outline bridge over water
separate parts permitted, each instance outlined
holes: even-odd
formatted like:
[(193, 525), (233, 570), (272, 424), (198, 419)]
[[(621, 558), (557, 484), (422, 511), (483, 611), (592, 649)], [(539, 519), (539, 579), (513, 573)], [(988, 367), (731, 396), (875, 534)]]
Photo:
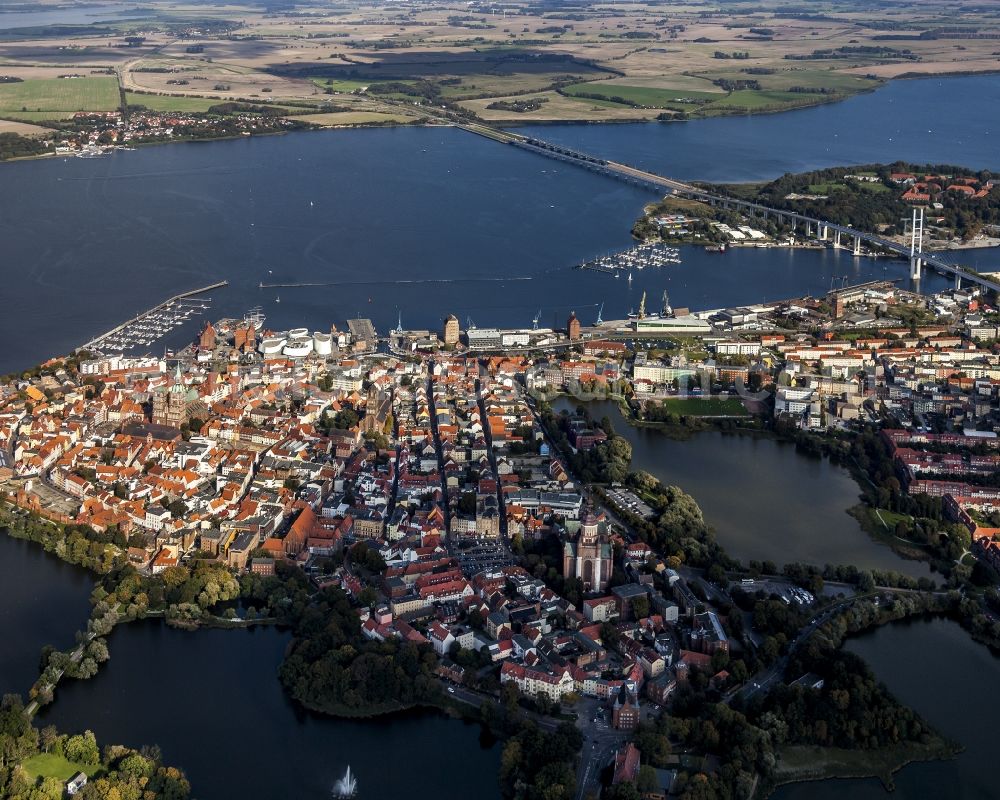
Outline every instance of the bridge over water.
[(457, 126), (464, 130), (554, 159), (568, 163), (651, 190), (697, 199), (715, 205), (741, 210), (749, 216), (759, 216), (765, 219), (772, 216), (791, 224), (795, 228), (804, 226), (806, 236), (832, 242), (833, 248), (850, 247), (854, 255), (861, 255), (862, 242), (873, 248), (910, 259), (910, 278), (920, 280), (922, 266), (926, 266), (942, 274), (954, 276), (957, 289), (963, 282), (975, 284), (985, 289), (1000, 293), (1000, 283), (924, 251), (912, 251), (910, 246), (873, 234), (787, 210), (768, 207), (754, 202), (728, 197), (699, 188), (690, 184), (617, 162), (595, 157), (588, 154), (531, 137), (524, 136), (477, 123), (462, 123)]

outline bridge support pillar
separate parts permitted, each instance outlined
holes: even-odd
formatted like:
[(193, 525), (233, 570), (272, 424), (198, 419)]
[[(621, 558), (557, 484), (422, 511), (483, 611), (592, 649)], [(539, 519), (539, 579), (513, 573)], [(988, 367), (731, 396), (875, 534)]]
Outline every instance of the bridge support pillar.
[(835, 230), (833, 238), (833, 246), (835, 250), (841, 248), (841, 233), (839, 230)]
[(960, 274), (956, 273), (955, 278), (955, 290), (959, 290), (963, 287), (961, 285), (962, 283), (962, 279)]
[(853, 256), (861, 256), (861, 238), (858, 236), (854, 236), (853, 243)]
[(818, 223), (818, 238), (824, 241), (826, 241), (828, 237), (828, 226), (824, 225), (820, 226)]
[(922, 260), (918, 257), (911, 257), (910, 264), (910, 274), (911, 280), (918, 281), (921, 279), (921, 272)]

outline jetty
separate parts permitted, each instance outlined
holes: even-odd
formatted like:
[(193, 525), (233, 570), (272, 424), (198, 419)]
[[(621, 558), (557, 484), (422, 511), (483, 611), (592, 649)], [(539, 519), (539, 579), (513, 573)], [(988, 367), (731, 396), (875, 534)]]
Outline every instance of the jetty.
[(293, 288), (316, 287), (332, 287), (338, 284), (331, 282), (295, 282), (271, 283), (259, 282), (259, 289), (282, 288)]
[(187, 320), (192, 314), (196, 314), (207, 308), (210, 297), (197, 302), (190, 302), (193, 298), (215, 289), (227, 286), (228, 280), (222, 280), (208, 285), (177, 294), (123, 322), (111, 329), (92, 338), (78, 348), (78, 350), (102, 350), (110, 347), (116, 350), (125, 350), (140, 345), (147, 346)]

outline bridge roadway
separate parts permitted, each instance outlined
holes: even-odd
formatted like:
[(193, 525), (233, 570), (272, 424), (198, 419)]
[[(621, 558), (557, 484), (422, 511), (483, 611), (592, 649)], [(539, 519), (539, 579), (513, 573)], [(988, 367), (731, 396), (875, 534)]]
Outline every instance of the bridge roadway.
[(860, 243), (865, 242), (870, 246), (911, 260), (911, 276), (919, 280), (919, 266), (925, 265), (943, 274), (955, 276), (957, 289), (963, 281), (1000, 293), (1000, 283), (948, 262), (927, 252), (920, 252), (914, 257), (920, 262), (914, 265), (909, 246), (880, 236), (786, 210), (771, 208), (755, 202), (728, 197), (699, 188), (690, 184), (617, 162), (603, 159), (537, 139), (501, 130), (477, 123), (462, 123), (457, 126), (463, 130), (564, 162), (569, 163), (655, 191), (670, 192), (728, 208), (741, 209), (750, 215), (775, 216), (796, 225), (804, 224), (807, 237), (814, 227), (816, 239), (825, 240), (832, 234), (834, 247), (841, 247), (841, 237), (853, 238), (853, 253), (860, 256)]

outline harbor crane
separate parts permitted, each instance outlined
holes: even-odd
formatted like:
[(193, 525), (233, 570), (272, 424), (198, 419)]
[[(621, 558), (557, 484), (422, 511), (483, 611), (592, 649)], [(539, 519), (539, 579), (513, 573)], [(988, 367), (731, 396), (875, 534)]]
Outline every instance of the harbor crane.
[(471, 318), (472, 317), (467, 316), (467, 330), (473, 330), (477, 327), (476, 326), (474, 322)]
[(540, 318), (542, 314), (542, 310), (540, 308), (535, 316), (532, 321), (533, 327), (531, 329), (537, 331)]
[(602, 302), (598, 311), (596, 322), (595, 324), (599, 326), (603, 324), (602, 314), (604, 306), (604, 302)]

